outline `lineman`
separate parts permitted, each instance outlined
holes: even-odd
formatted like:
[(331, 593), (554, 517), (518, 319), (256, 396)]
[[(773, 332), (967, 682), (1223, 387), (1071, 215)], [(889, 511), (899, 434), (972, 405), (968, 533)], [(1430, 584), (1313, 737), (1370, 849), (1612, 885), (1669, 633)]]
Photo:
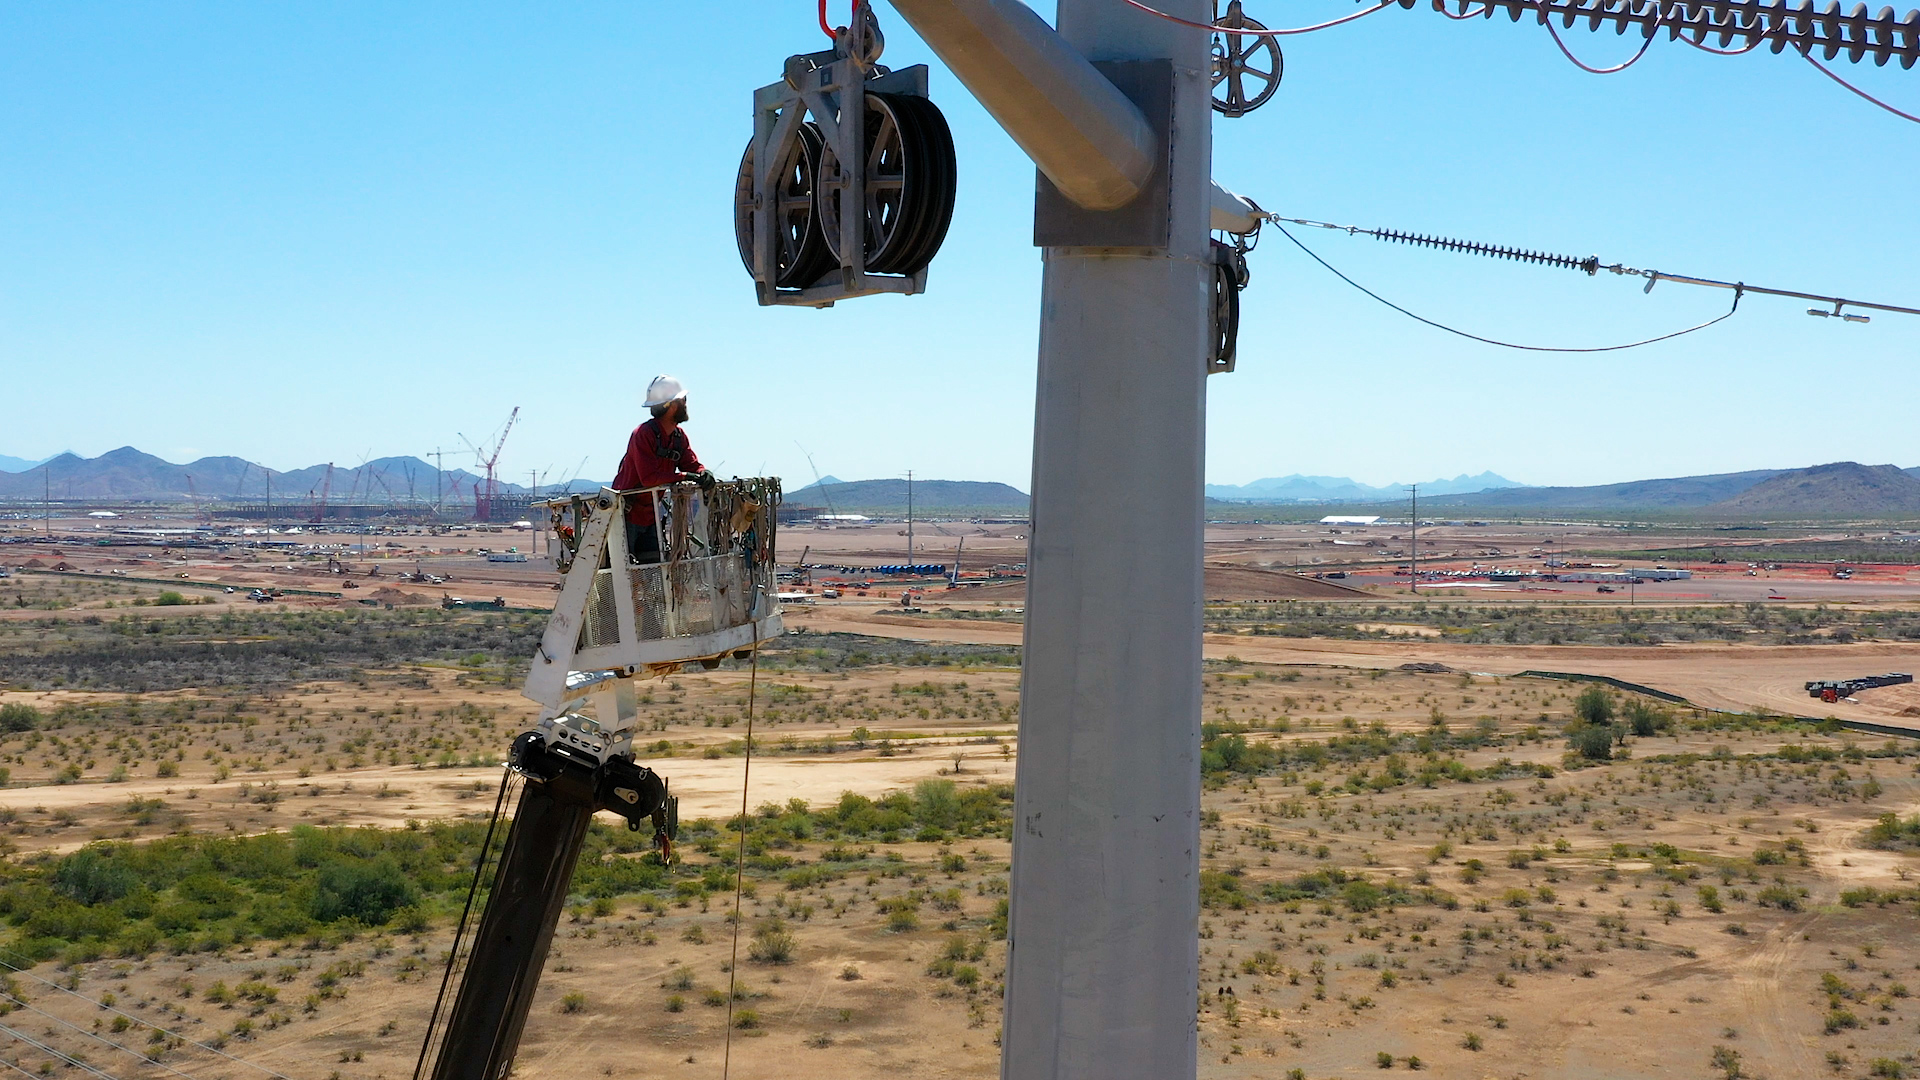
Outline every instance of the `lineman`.
[[(651, 381), (644, 401), (652, 416), (633, 430), (612, 486), (621, 491), (665, 486), (680, 480), (695, 480), (704, 488), (711, 488), (715, 477), (699, 462), (681, 425), (689, 418), (686, 390), (676, 378), (662, 374)], [(651, 498), (630, 498), (626, 519), (629, 553), (633, 561), (641, 563), (661, 562), (660, 538)]]

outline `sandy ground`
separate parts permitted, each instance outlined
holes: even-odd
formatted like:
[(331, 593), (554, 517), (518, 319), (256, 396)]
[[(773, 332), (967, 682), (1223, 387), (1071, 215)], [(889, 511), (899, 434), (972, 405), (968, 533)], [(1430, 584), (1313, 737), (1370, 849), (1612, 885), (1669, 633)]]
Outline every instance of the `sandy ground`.
[[(1920, 644), (1863, 644), (1804, 646), (1733, 646), (1680, 644), (1640, 647), (1458, 645), (1424, 640), (1365, 642), (1211, 634), (1204, 636), (1204, 654), (1211, 659), (1237, 658), (1271, 664), (1325, 664), (1374, 668), (1412, 662), (1441, 663), (1457, 669), (1511, 675), (1527, 669), (1608, 676), (1676, 694), (1705, 707), (1736, 710), (1763, 708), (1792, 715), (1858, 719), (1920, 729), (1920, 718), (1899, 715), (1917, 704), (1910, 688), (1888, 688), (1860, 693), (1856, 703), (1825, 705), (1806, 697), (1805, 681), (1897, 671), (1920, 672)], [(812, 629), (951, 642), (1006, 645), (1021, 642), (1021, 626), (982, 621), (935, 619), (879, 614), (876, 608), (824, 606), (789, 616), (790, 624)]]
[[(1549, 1077), (1558, 1080), (1709, 1075), (1713, 1047), (1728, 1046), (1750, 1077), (1864, 1076), (1871, 1060), (1903, 1058), (1920, 1015), (1904, 987), (1920, 963), (1909, 910), (1837, 904), (1841, 888), (1906, 889), (1920, 858), (1862, 848), (1858, 833), (1878, 812), (1920, 809), (1920, 785), (1907, 761), (1846, 762), (1848, 775), (1885, 785), (1875, 800), (1836, 794), (1824, 766), (1813, 776), (1766, 756), (1784, 744), (1844, 748), (1849, 737), (1704, 731), (1634, 741), (1634, 759), (1550, 777), (1308, 797), (1306, 782), (1339, 782), (1346, 767), (1225, 784), (1207, 792), (1202, 868), (1239, 876), (1244, 903), (1207, 906), (1201, 920), (1200, 1074), (1210, 1079), (1378, 1076), (1377, 1054), (1440, 1076)], [(763, 880), (742, 905), (747, 934), (778, 914), (795, 933), (789, 963), (732, 962), (729, 893), (648, 908), (628, 899), (603, 916), (576, 907), (562, 921), (515, 1070), (526, 1077), (705, 1075), (728, 1057), (739, 1076), (981, 1077), (995, 1074), (1004, 946), (988, 929), (1007, 872), (1007, 844), (986, 840), (887, 846), (837, 878), (793, 888)], [(87, 1029), (107, 992), (140, 1024), (159, 1024), (201, 1043), (250, 1023), (224, 1050), (302, 1080), (389, 1080), (409, 1073), (437, 986), (447, 927), (417, 937), (378, 934), (128, 962), (111, 960), (34, 973), (74, 990), (28, 982), (33, 1012), (5, 1022), (44, 1044), (82, 1050), (116, 1076), (160, 1076), (55, 1020)], [(1293, 701), (1294, 731), (1255, 739), (1323, 739), (1342, 714), (1397, 730), (1420, 729), (1427, 707), (1496, 715), (1506, 742), (1464, 755), (1475, 768), (1499, 759), (1559, 763), (1560, 739), (1527, 740), (1521, 723), (1566, 703), (1552, 684), (1398, 672), (1377, 680), (1315, 669), (1240, 682), (1209, 675), (1209, 702), (1249, 716)], [(1262, 900), (1260, 888), (1329, 867), (1371, 880), (1437, 888), (1457, 901), (1355, 911), (1341, 902)], [(852, 756), (833, 764), (834, 775), (865, 791), (912, 779), (922, 762)], [(243, 1077), (251, 1071), (187, 1043), (164, 1060), (193, 1076)], [(204, 998), (208, 986), (251, 979), (275, 988), (278, 1004), (223, 1007)], [(1822, 975), (1840, 978), (1859, 1026), (1826, 1033)], [(688, 790), (725, 783), (727, 762), (661, 761)], [(981, 977), (970, 987), (928, 969), (956, 938)], [(886, 930), (879, 900), (924, 896), (916, 928)], [(1775, 880), (1808, 892), (1797, 911), (1759, 905), (1752, 894)], [(724, 1000), (731, 979), (755, 1022), (726, 1036)], [(1752, 867), (1748, 855), (1801, 842), (1806, 862)], [(14, 1040), (0, 1054), (31, 1072), (49, 1055)], [(1656, 842), (1677, 846), (1682, 885), (1647, 850)], [(1727, 910), (1713, 913), (1695, 896), (1697, 884), (1716, 884)], [(814, 765), (772, 761), (755, 776), (803, 772)], [(817, 842), (790, 852), (802, 866), (820, 863)], [(964, 869), (942, 869), (943, 854), (961, 854)], [(140, 1026), (117, 1040), (140, 1046)]]

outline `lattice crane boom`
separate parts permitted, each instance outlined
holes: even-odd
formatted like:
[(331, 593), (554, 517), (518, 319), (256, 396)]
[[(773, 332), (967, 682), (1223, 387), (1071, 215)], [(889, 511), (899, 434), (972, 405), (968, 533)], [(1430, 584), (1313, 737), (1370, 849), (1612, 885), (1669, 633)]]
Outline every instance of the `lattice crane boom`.
[(489, 451), (484, 451), (461, 435), (475, 454), (476, 462), (484, 471), (484, 487), (475, 484), (475, 504), (476, 518), (481, 521), (491, 521), (491, 505), (498, 492), (497, 465), (505, 442), (517, 419), (521, 407), (515, 406)]

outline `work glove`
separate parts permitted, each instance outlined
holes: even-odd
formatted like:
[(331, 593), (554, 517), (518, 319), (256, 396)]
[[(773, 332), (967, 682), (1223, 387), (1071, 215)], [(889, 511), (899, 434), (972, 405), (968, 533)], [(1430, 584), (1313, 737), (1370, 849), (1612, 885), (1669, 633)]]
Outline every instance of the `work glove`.
[(693, 478), (703, 491), (709, 491), (713, 488), (717, 481), (711, 471), (704, 469), (697, 474)]

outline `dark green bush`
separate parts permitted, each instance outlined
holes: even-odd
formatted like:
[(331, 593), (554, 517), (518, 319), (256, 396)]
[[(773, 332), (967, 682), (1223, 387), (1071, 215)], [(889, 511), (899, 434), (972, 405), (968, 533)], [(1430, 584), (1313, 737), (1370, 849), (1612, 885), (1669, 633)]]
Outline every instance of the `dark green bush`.
[(320, 868), (309, 910), (316, 920), (329, 923), (349, 918), (368, 926), (383, 926), (397, 910), (414, 904), (418, 897), (417, 891), (391, 857), (383, 856), (365, 862), (334, 862)]
[(39, 710), (31, 706), (19, 703), (8, 703), (0, 706), (0, 731), (13, 732), (32, 730), (39, 725), (41, 718)]

